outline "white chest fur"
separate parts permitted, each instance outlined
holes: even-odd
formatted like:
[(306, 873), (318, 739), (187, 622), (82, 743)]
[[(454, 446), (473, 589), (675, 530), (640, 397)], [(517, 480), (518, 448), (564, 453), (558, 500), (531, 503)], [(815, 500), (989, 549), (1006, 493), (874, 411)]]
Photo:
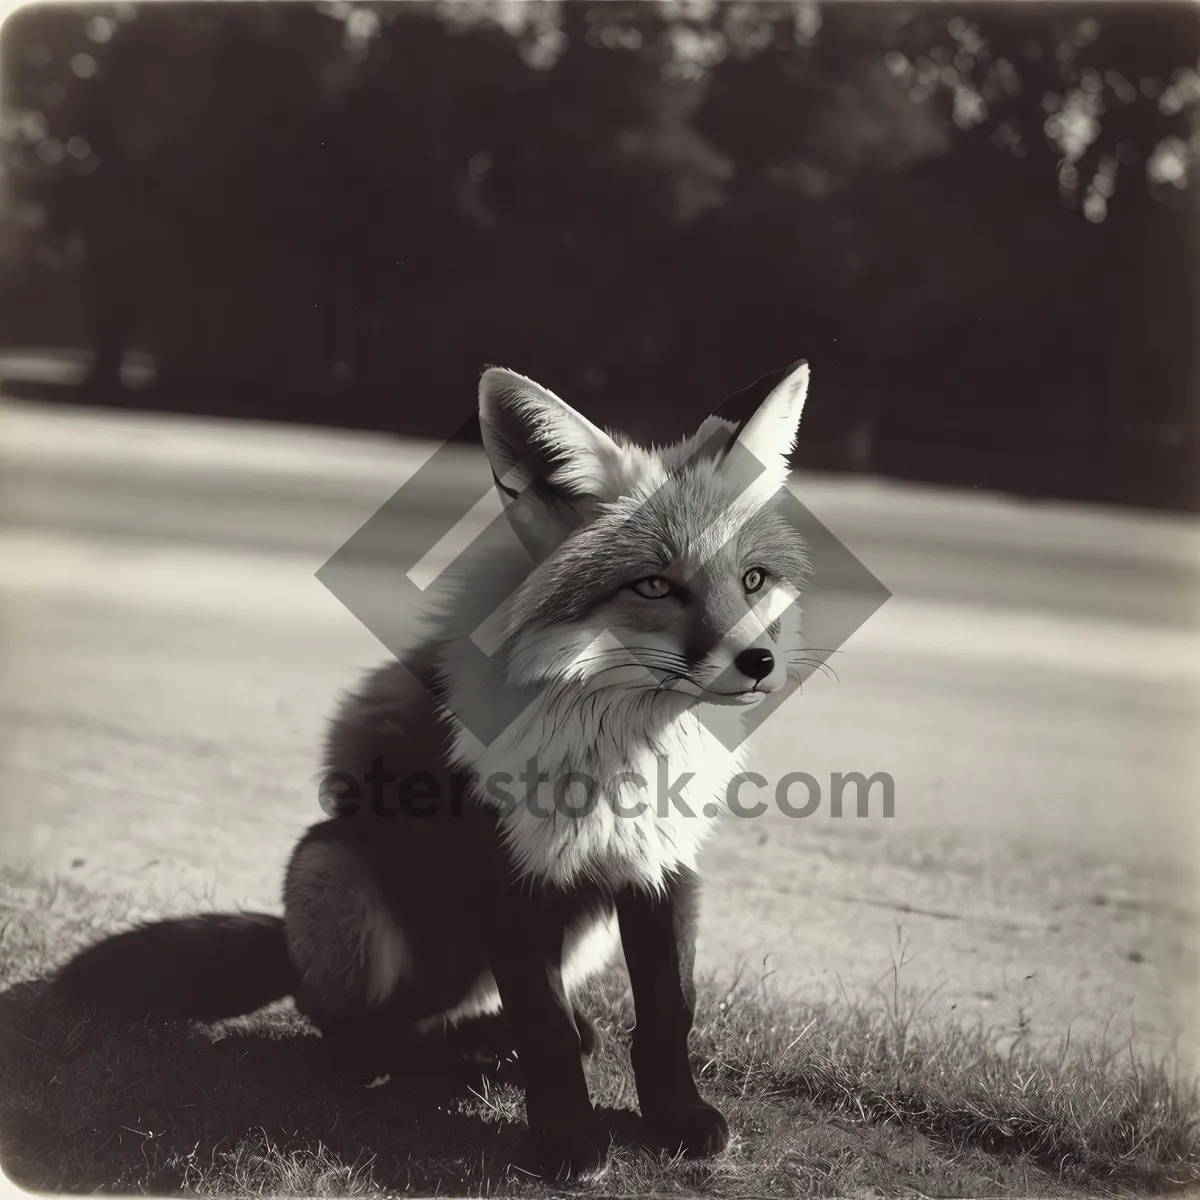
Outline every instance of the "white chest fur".
[(706, 729), (691, 709), (650, 731), (638, 705), (547, 704), (539, 711), (531, 711), (485, 748), (461, 730), (454, 739), (454, 759), (476, 772), (482, 800), (499, 810), (515, 868), (524, 876), (567, 887), (588, 880), (619, 886), (633, 883), (658, 890), (674, 867), (694, 868), (701, 844), (721, 810), (728, 781), (740, 768), (740, 760)]

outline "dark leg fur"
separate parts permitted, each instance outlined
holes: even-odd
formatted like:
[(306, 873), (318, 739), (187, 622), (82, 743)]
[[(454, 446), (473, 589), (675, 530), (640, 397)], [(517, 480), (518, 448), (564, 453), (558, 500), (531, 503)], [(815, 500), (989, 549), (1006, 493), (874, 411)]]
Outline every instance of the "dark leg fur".
[(527, 1115), (535, 1143), (536, 1167), (543, 1176), (562, 1179), (600, 1168), (607, 1155), (607, 1142), (593, 1111), (581, 1060), (582, 1042), (573, 1009), (564, 992), (561, 970), (565, 923), (551, 905), (516, 891), (508, 891), (500, 902), (492, 932), (491, 965), (515, 1042), (524, 1079)]
[[(447, 1029), (443, 1039), (450, 1052), (465, 1057), (503, 1061), (511, 1057), (516, 1045), (510, 1023), (502, 1011), (497, 1014), (469, 1019)], [(580, 1039), (581, 1054), (585, 1058), (592, 1057), (598, 1042), (598, 1036), (592, 1023), (577, 1006), (572, 1012)]]
[(689, 871), (676, 877), (663, 897), (630, 888), (617, 897), (621, 935), (635, 1001), (636, 1021), (631, 1054), (642, 1114), (653, 1133), (668, 1150), (695, 1158), (718, 1154), (728, 1143), (728, 1125), (720, 1112), (701, 1098), (690, 1067), (687, 1042), (694, 1015), (695, 1000), (693, 979), (696, 879)]

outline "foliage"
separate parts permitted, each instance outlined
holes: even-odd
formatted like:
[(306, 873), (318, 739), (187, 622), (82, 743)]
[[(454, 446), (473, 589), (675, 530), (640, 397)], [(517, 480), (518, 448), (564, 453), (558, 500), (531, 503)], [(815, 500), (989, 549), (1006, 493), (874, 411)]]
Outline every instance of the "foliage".
[[(970, 421), (1010, 395), (1015, 379), (1037, 378), (1057, 436), (1080, 427), (1111, 443), (1132, 420), (1140, 446), (1181, 448), (1161, 477), (1178, 491), (1194, 425), (1187, 413), (1193, 281), (1183, 262), (1194, 202), (1200, 28), (1190, 5), (815, 4), (814, 0), (419, 0), (402, 4), (339, 1), (313, 5), (27, 7), (6, 25), (5, 181), (14, 199), (0, 241), (9, 268), (0, 301), (8, 339), (55, 340), (29, 298), (71, 246), (82, 252), (103, 367), (115, 372), (113, 346), (139, 331), (168, 377), (226, 376), (291, 387), (333, 374), (354, 384), (338, 419), (378, 424), (394, 419), (381, 400), (402, 385), (427, 398), (465, 394), (479, 364), (502, 356), (589, 404), (603, 392), (615, 422), (652, 437), (675, 425), (656, 398), (701, 393), (710, 403), (801, 352), (822, 366), (809, 452), (814, 465), (887, 467), (880, 448), (901, 434), (907, 447), (969, 418), (951, 382), (1000, 357), (1012, 370), (982, 377)], [(1055, 445), (1036, 487), (1070, 494), (1097, 451)], [(931, 357), (939, 362), (933, 386), (908, 380)], [(1154, 397), (1150, 411), (1134, 413), (1133, 383)], [(413, 432), (437, 431), (414, 409), (403, 418)], [(994, 445), (992, 428), (968, 435)]]

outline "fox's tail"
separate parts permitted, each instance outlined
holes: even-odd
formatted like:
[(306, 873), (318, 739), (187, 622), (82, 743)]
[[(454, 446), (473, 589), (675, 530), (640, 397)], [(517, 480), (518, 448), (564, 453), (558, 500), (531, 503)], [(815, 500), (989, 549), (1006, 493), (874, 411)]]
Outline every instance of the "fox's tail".
[(99, 1006), (129, 1016), (213, 1020), (241, 1015), (293, 993), (299, 981), (288, 956), (283, 924), (279, 917), (254, 913), (212, 914), (145, 924), (104, 940), (82, 951), (59, 971), (53, 983), (58, 993), (71, 1001)]

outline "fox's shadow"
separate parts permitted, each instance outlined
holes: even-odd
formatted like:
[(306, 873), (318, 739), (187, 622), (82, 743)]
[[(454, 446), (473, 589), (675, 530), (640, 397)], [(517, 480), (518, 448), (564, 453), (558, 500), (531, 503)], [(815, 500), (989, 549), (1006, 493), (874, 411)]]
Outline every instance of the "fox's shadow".
[[(318, 1035), (288, 1006), (216, 1025), (119, 1021), (63, 1002), (44, 981), (17, 985), (0, 996), (0, 1163), (9, 1177), (28, 1190), (59, 1193), (122, 1192), (185, 1193), (205, 1170), (247, 1143), (307, 1155), (319, 1147), (345, 1166), (367, 1166), (375, 1183), (387, 1189), (432, 1194), (490, 1191), (523, 1166), (528, 1150), (521, 1107), (509, 1085), (520, 1081), (512, 1061), (467, 1057), (461, 1044), (425, 1051), (379, 1086), (367, 1087), (365, 1079), (331, 1074)], [(643, 1145), (639, 1120), (628, 1109), (607, 1109), (600, 1114), (616, 1143)]]

